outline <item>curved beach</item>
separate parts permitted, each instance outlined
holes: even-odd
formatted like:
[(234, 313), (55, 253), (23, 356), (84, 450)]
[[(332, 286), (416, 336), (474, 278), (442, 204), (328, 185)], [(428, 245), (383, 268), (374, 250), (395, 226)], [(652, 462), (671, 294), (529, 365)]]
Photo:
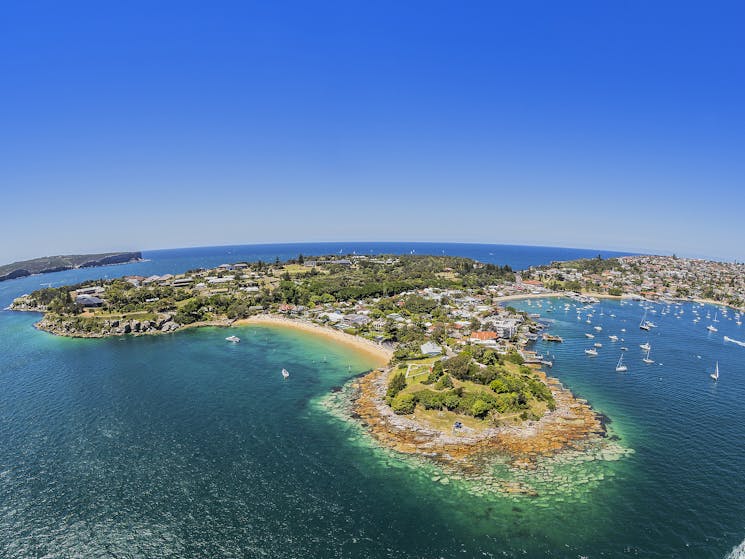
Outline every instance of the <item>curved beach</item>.
[(386, 366), (394, 355), (392, 350), (370, 340), (321, 325), (300, 319), (292, 319), (283, 316), (264, 314), (232, 322), (233, 326), (248, 325), (275, 326), (275, 327), (290, 328), (322, 336), (328, 339), (351, 347), (372, 357), (380, 367)]

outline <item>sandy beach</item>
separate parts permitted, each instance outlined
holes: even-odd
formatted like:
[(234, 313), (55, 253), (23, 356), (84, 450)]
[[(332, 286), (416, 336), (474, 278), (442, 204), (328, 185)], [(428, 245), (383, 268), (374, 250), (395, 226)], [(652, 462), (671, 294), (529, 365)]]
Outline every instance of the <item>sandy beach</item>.
[(393, 351), (372, 341), (331, 328), (299, 319), (293, 319), (276, 315), (258, 315), (236, 321), (231, 325), (237, 326), (244, 325), (263, 325), (287, 328), (292, 328), (328, 338), (336, 343), (342, 343), (367, 354), (374, 358), (379, 367), (386, 366), (393, 356)]

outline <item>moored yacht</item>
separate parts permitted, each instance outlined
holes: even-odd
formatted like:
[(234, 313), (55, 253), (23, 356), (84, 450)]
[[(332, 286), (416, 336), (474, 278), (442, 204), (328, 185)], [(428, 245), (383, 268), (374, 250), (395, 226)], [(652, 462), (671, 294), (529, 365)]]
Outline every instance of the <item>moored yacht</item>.
[(623, 353), (621, 353), (615, 369), (617, 373), (618, 372), (625, 372), (629, 369), (628, 368), (623, 362)]

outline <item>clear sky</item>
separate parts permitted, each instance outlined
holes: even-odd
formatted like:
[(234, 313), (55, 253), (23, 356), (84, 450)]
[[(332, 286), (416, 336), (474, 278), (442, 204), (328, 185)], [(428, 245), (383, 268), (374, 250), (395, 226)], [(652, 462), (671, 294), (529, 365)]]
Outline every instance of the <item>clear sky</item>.
[(535, 244), (646, 251), (745, 260), (745, 2), (619, 1), (404, 2), (400, 1), (280, 2), (73, 2), (5, 2), (0, 14), (0, 263), (47, 254), (261, 242), (345, 240), (429, 240)]

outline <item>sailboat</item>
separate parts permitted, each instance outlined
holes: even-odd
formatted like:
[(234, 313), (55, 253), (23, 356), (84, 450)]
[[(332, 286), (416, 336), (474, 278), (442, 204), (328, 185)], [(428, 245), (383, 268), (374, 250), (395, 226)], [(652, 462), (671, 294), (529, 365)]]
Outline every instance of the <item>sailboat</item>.
[(644, 359), (643, 357), (643, 362), (647, 364), (651, 364), (654, 363), (654, 360), (651, 360), (649, 356), (650, 355), (651, 347), (647, 349), (646, 357)]
[(616, 372), (625, 372), (629, 369), (628, 368), (623, 362), (623, 354), (622, 352), (617, 363), (616, 368), (615, 367)]
[(710, 374), (710, 376), (714, 381), (718, 381), (719, 375), (718, 361), (717, 360), (714, 373)]
[(650, 325), (647, 323), (646, 318), (647, 314), (647, 310), (645, 308), (645, 312), (643, 317), (639, 325), (640, 329), (648, 331), (650, 329)]
[(718, 332), (718, 329), (713, 325), (709, 325), (708, 327), (707, 325), (707, 330), (711, 332)]
[(283, 368), (281, 372), (282, 375), (284, 379), (286, 379), (290, 376), (289, 372), (285, 369)]
[(641, 343), (639, 347), (644, 350), (647, 351), (651, 349), (651, 346), (649, 342), (646, 342), (642, 344)]

